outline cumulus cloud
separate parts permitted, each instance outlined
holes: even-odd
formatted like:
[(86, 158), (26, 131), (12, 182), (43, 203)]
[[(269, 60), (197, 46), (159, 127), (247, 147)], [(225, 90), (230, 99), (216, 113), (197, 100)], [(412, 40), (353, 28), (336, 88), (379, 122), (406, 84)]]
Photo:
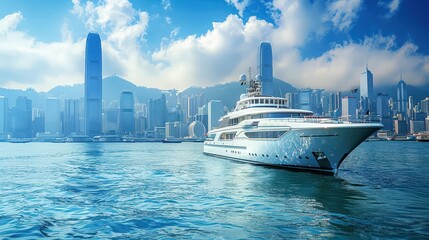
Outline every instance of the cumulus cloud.
[(389, 1), (379, 1), (378, 5), (379, 5), (383, 7), (387, 10), (387, 13), (385, 15), (386, 18), (390, 18), (391, 17), (398, 11), (400, 4), (402, 0), (393, 0)]
[(242, 18), (244, 11), (244, 9), (248, 6), (249, 2), (249, 0), (225, 0), (227, 3), (233, 5), (239, 12), (239, 14)]
[(327, 13), (325, 16), (326, 20), (331, 22), (334, 26), (336, 28), (341, 31), (346, 30), (351, 27), (352, 24), (357, 17), (359, 11), (361, 7), (362, 1), (360, 0), (336, 0), (330, 2), (327, 8)]
[[(15, 88), (25, 88), (32, 87), (41, 90), (49, 90), (52, 86), (76, 83), (76, 82), (83, 77), (83, 64), (79, 61), (83, 56), (82, 47), (85, 45), (83, 41), (74, 42), (69, 41), (69, 36), (65, 34), (66, 39), (62, 42), (44, 43), (36, 40), (24, 32), (17, 30), (17, 27), (23, 18), (22, 14), (18, 12), (3, 17), (0, 22), (0, 58), (6, 61), (0, 61), (0, 71), (2, 74), (0, 81), (1, 86)], [(13, 61), (8, 61), (5, 59), (13, 59)]]
[(322, 20), (323, 13), (323, 9), (321, 5), (318, 1), (311, 3), (306, 1), (294, 0), (290, 1), (274, 0), (273, 5), (274, 11), (278, 13), (276, 16), (277, 17), (276, 21), (278, 26), (271, 37), (272, 41), (274, 43), (282, 48), (297, 47), (304, 45), (310, 37), (318, 37), (323, 36), (326, 30)]
[(360, 74), (365, 69), (365, 62), (368, 62), (368, 66), (374, 75), (374, 84), (377, 86), (383, 86), (395, 83), (399, 81), (399, 74), (402, 72), (407, 78), (407, 82), (416, 85), (421, 85), (425, 83), (429, 77), (428, 65), (429, 61), (428, 57), (417, 54), (417, 46), (412, 43), (408, 42), (396, 49), (392, 43), (396, 40), (394, 36), (384, 37), (379, 35), (366, 38), (362, 43), (354, 42), (347, 42), (337, 45), (332, 49), (326, 52), (321, 56), (309, 59), (291, 58), (280, 57), (284, 62), (283, 68), (277, 68), (277, 76), (281, 76), (298, 87), (324, 88), (328, 90), (347, 90), (358, 87)]

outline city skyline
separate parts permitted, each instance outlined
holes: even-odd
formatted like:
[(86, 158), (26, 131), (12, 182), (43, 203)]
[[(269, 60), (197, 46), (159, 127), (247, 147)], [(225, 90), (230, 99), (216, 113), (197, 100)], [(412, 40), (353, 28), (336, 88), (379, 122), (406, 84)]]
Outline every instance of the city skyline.
[[(191, 86), (208, 86), (232, 81), (250, 66), (256, 69), (254, 46), (263, 41), (271, 42), (273, 50), (274, 77), (284, 80), (300, 88), (310, 87), (344, 91), (358, 86), (359, 75), (366, 62), (377, 78), (376, 85), (396, 85), (398, 75), (402, 73), (408, 84), (416, 86), (427, 84), (429, 47), (424, 43), (429, 30), (423, 26), (429, 17), (422, 12), (429, 3), (425, 1), (410, 2), (402, 1), (276, 1), (262, 3), (258, 1), (205, 1), (201, 3), (158, 1), (101, 0), (96, 2), (74, 0), (30, 4), (19, 1), (3, 1), (0, 13), (0, 39), (3, 43), (0, 49), (0, 58), (14, 57), (15, 61), (5, 62), (0, 67), (3, 76), (0, 80), (0, 87), (26, 89), (30, 87), (40, 91), (47, 91), (58, 84), (67, 85), (82, 83), (85, 35), (90, 29), (99, 32), (103, 46), (103, 56), (104, 62), (103, 77), (117, 74), (137, 85), (165, 89), (175, 88), (181, 90)], [(46, 14), (47, 10), (56, 14)]]

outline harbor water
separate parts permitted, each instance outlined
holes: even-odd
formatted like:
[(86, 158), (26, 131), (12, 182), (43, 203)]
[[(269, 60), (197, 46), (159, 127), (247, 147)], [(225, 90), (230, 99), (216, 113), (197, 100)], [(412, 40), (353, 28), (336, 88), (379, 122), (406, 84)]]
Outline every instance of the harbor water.
[(242, 163), (203, 155), (203, 143), (162, 144), (158, 143), (0, 143), (0, 239), (22, 238), (33, 239), (48, 237), (55, 239), (80, 238), (104, 239), (108, 238), (125, 239), (135, 238), (152, 239), (270, 239), (293, 238), (376, 238), (380, 239), (407, 238), (423, 239), (429, 237), (429, 143), (419, 142), (374, 141), (362, 143), (343, 163), (337, 176), (326, 176), (305, 172), (296, 172)]

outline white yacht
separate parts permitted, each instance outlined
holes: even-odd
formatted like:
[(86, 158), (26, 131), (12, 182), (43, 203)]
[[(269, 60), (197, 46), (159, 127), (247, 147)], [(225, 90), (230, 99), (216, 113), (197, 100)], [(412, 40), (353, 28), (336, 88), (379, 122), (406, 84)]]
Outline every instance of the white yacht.
[(246, 80), (246, 76), (242, 75), (240, 79), (241, 83), (250, 85), (246, 94), (242, 94), (234, 110), (230, 112), (219, 120), (221, 123), (219, 128), (209, 131), (208, 136), (204, 144), (204, 154), (257, 164), (296, 169), (316, 171), (329, 174), (335, 174), (343, 161), (350, 153), (354, 149), (369, 136), (384, 126), (378, 122), (363, 121), (359, 123), (314, 116), (312, 111), (286, 108), (288, 99), (261, 95), (261, 80), (258, 74), (255, 79)]

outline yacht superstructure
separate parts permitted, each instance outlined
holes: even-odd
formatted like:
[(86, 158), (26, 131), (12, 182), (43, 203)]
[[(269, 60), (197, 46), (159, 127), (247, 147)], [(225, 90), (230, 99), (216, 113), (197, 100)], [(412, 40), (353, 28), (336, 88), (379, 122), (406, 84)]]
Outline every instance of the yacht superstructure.
[(261, 95), (261, 78), (258, 74), (254, 79), (249, 76), (249, 81), (244, 74), (239, 78), (242, 85), (248, 85), (247, 94), (242, 94), (234, 109), (219, 120), (221, 123), (219, 128), (209, 131), (207, 139), (204, 143), (204, 154), (257, 164), (305, 170), (311, 170), (334, 175), (343, 161), (350, 153), (354, 149), (369, 136), (383, 127), (379, 122), (362, 121), (358, 123), (314, 116), (312, 111), (287, 108), (287, 99), (283, 98)]

